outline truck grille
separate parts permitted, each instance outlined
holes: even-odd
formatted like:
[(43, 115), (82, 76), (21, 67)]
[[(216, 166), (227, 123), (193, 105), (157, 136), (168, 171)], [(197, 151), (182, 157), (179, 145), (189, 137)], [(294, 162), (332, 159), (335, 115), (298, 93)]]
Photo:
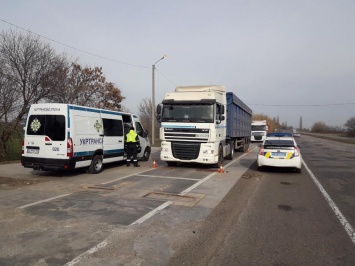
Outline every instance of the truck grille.
[(207, 129), (186, 128), (165, 128), (164, 131), (164, 136), (165, 140), (170, 141), (184, 141), (203, 142), (207, 142), (209, 138), (209, 130)]
[(200, 143), (186, 143), (176, 142), (172, 142), (172, 152), (174, 157), (178, 159), (185, 160), (192, 160), (197, 158), (199, 154), (200, 150)]

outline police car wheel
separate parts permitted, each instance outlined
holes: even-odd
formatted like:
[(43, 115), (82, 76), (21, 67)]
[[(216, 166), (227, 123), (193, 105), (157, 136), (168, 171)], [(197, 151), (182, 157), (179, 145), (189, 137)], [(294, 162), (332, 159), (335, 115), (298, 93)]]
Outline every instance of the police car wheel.
[(98, 155), (96, 155), (93, 159), (89, 167), (89, 172), (95, 174), (100, 173), (103, 169), (103, 167), (102, 156)]

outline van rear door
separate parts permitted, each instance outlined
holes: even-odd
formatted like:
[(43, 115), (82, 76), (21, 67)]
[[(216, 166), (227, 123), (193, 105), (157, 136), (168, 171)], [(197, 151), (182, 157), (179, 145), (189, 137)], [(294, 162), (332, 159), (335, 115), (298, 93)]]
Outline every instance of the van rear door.
[(31, 157), (45, 158), (60, 159), (65, 159), (66, 157), (67, 146), (66, 145), (66, 119), (63, 114), (43, 113), (38, 113), (34, 112), (30, 114), (28, 120), (25, 134), (24, 147), (24, 156)]

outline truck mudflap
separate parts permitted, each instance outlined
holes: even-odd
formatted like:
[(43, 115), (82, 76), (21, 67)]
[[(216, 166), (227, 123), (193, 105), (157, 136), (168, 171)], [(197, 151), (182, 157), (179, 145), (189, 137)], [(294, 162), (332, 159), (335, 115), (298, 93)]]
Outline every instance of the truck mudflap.
[(26, 168), (32, 168), (35, 170), (49, 170), (47, 171), (53, 170), (51, 171), (58, 170), (67, 170), (74, 169), (76, 164), (76, 159), (77, 158), (73, 157), (66, 159), (55, 159), (41, 158), (22, 156), (21, 159), (21, 164)]

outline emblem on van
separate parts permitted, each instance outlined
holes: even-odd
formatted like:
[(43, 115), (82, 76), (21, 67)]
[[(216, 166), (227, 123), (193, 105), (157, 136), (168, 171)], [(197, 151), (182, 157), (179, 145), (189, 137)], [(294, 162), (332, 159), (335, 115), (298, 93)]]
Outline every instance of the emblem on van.
[(99, 131), (100, 130), (102, 126), (101, 125), (98, 121), (97, 119), (96, 122), (94, 125), (94, 127), (97, 131), (98, 133)]
[(41, 125), (40, 121), (36, 118), (31, 122), (30, 126), (33, 132), (35, 133), (40, 129)]

